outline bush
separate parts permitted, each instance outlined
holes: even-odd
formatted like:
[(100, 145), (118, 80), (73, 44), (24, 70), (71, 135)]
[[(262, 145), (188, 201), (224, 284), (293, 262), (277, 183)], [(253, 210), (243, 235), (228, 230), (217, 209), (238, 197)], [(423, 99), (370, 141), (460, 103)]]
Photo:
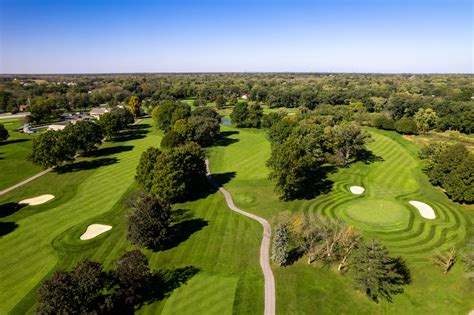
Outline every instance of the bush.
[(403, 134), (416, 134), (417, 132), (417, 126), (414, 120), (410, 118), (402, 118), (395, 123), (395, 130), (400, 133)]
[(394, 123), (395, 123), (393, 119), (388, 117), (384, 115), (378, 115), (373, 119), (372, 124), (373, 126), (379, 129), (388, 130), (394, 130), (395, 128)]

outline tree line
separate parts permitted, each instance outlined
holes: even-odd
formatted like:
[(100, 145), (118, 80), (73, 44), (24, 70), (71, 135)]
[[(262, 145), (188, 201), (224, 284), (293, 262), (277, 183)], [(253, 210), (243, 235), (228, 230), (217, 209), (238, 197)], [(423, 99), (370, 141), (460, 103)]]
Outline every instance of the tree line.
[(39, 135), (33, 139), (32, 152), (28, 158), (35, 164), (44, 168), (60, 166), (66, 163), (73, 162), (78, 155), (88, 155), (97, 150), (104, 138), (109, 139), (118, 135), (122, 130), (127, 128), (134, 120), (133, 116), (128, 109), (116, 108), (110, 112), (103, 114), (100, 118), (98, 122), (81, 120), (70, 123), (62, 130), (55, 131), (49, 130)]

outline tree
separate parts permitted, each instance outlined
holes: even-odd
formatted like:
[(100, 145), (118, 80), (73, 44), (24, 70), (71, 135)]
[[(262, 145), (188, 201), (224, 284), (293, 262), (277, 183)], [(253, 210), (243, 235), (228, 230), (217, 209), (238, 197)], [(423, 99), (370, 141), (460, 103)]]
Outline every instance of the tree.
[(435, 264), (441, 267), (442, 267), (443, 271), (444, 274), (448, 273), (455, 263), (457, 259), (457, 252), (455, 248), (452, 248), (447, 251), (438, 253), (433, 257), (434, 261)]
[(140, 112), (139, 99), (137, 96), (131, 96), (128, 103), (129, 108), (134, 117), (136, 117), (140, 116)]
[(102, 294), (103, 289), (108, 286), (108, 280), (106, 274), (103, 272), (101, 263), (86, 260), (77, 264), (72, 271), (68, 272), (64, 271), (58, 271), (53, 274), (52, 277), (45, 281), (39, 290), (37, 312), (40, 314), (86, 314), (97, 313), (100, 309)]
[(182, 119), (187, 119), (191, 114), (190, 106), (185, 104), (176, 104), (171, 101), (164, 101), (154, 108), (152, 112), (152, 117), (156, 124), (158, 128), (166, 132), (170, 130), (173, 126), (176, 121)]
[(272, 247), (272, 255), (271, 257), (274, 262), (279, 265), (284, 265), (288, 262), (289, 250), (289, 230), (286, 224), (280, 223), (276, 226), (275, 233), (273, 238)]
[(144, 246), (151, 249), (158, 249), (162, 248), (168, 239), (170, 231), (171, 217), (171, 212), (169, 204), (160, 200), (161, 199), (144, 194), (139, 194), (132, 204), (132, 210), (128, 217), (128, 238), (132, 244), (136, 244)]
[(220, 125), (218, 120), (214, 118), (202, 116), (193, 116), (189, 118), (189, 126), (191, 130), (192, 134), (192, 139), (196, 142), (203, 146), (207, 146), (212, 144), (220, 135)]
[(471, 152), (459, 165), (453, 165), (452, 169), (449, 173), (445, 178), (443, 184), (443, 188), (445, 188), (447, 195), (454, 201), (470, 203), (474, 202), (474, 156)]
[(395, 123), (394, 120), (386, 115), (382, 114), (376, 114), (376, 115), (372, 122), (373, 126), (379, 129), (389, 130), (393, 130), (395, 129), (394, 124)]
[(275, 122), (272, 125), (268, 130), (268, 137), (272, 145), (275, 144), (279, 144), (283, 142), (288, 138), (292, 131), (298, 124), (295, 122), (291, 120), (285, 118)]
[(327, 128), (325, 131), (329, 147), (334, 154), (336, 164), (342, 165), (344, 166), (348, 164), (361, 153), (365, 151), (365, 145), (370, 136), (367, 132), (363, 131), (359, 126), (352, 124), (342, 124)]
[(9, 135), (8, 131), (4, 126), (3, 124), (0, 124), (0, 141), (4, 141), (4, 140), (8, 139)]
[(139, 185), (143, 188), (149, 190), (153, 184), (154, 174), (154, 168), (157, 161), (162, 152), (158, 148), (150, 147), (142, 153), (141, 157), (136, 170), (136, 174), (135, 178)]
[(186, 138), (185, 138), (180, 134), (173, 130), (169, 130), (163, 137), (159, 145), (163, 148), (171, 148), (182, 145), (186, 142)]
[(304, 124), (297, 127), (288, 138), (283, 143), (273, 145), (270, 159), (266, 162), (271, 171), (270, 178), (276, 181), (276, 191), (280, 193), (280, 197), (284, 200), (288, 200), (296, 198), (304, 198), (314, 194), (316, 186), (323, 176), (322, 167), (325, 162), (323, 143), (324, 132), (321, 126), (308, 124)]
[(84, 154), (88, 154), (96, 150), (98, 146), (102, 143), (103, 135), (103, 131), (100, 125), (94, 122), (88, 121), (78, 121), (75, 123), (68, 124), (62, 132), (64, 132), (71, 146), (73, 146), (77, 152)]
[(260, 128), (261, 122), (263, 115), (263, 110), (262, 106), (258, 103), (257, 103), (250, 105), (248, 108), (248, 112), (246, 125), (247, 127), (256, 128)]
[(391, 295), (404, 292), (401, 286), (409, 282), (409, 277), (408, 270), (400, 258), (393, 258), (389, 256), (389, 252), (383, 244), (376, 240), (370, 240), (360, 244), (354, 253), (352, 266), (356, 288), (365, 293), (369, 297), (377, 303), (381, 298), (391, 302)]
[(281, 112), (274, 112), (267, 114), (263, 115), (262, 120), (262, 124), (261, 122), (262, 127), (267, 128), (269, 128), (279, 121), (280, 121), (286, 117), (288, 115), (284, 112), (280, 111)]
[(102, 128), (105, 135), (109, 138), (113, 137), (119, 134), (120, 131), (128, 127), (132, 123), (134, 122), (133, 114), (127, 109), (123, 108), (116, 108), (111, 111), (102, 115), (99, 120), (99, 124)]
[(60, 131), (53, 131), (49, 130), (33, 139), (32, 153), (30, 154), (29, 159), (35, 164), (45, 168), (58, 166), (66, 162), (70, 162), (74, 160), (75, 152), (74, 146), (70, 144), (66, 136), (66, 134)]
[(414, 116), (414, 120), (416, 124), (418, 131), (425, 132), (429, 131), (429, 130), (433, 129), (437, 122), (438, 117), (436, 113), (433, 109), (429, 108), (425, 109), (424, 108), (420, 108), (415, 114)]
[(162, 200), (173, 202), (184, 200), (201, 189), (206, 180), (206, 169), (204, 152), (198, 144), (193, 142), (189, 142), (181, 146), (172, 148), (158, 154), (156, 149), (149, 149), (143, 153), (137, 171), (137, 180), (146, 191)]
[(246, 125), (248, 118), (249, 111), (248, 108), (248, 104), (245, 102), (240, 102), (242, 103), (237, 103), (234, 107), (232, 112), (230, 115), (231, 120), (236, 126), (237, 127), (244, 127), (248, 126)]
[(140, 250), (134, 250), (124, 253), (116, 262), (116, 268), (113, 272), (114, 279), (118, 286), (114, 293), (115, 307), (118, 310), (125, 310), (123, 309), (134, 310), (135, 305), (139, 305), (144, 302), (152, 290), (151, 285), (152, 275), (149, 268), (146, 256)]
[(397, 121), (396, 121), (394, 126), (396, 131), (402, 134), (416, 134), (418, 129), (416, 124), (414, 120), (410, 118), (404, 117)]

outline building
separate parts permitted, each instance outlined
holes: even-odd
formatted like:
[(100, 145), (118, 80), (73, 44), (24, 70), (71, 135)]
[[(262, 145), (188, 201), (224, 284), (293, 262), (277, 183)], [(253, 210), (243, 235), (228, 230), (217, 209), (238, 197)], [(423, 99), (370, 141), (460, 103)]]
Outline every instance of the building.
[(54, 130), (52, 131), (63, 130), (68, 124), (72, 123), (75, 123), (75, 120), (65, 120), (67, 121), (63, 121), (52, 124), (48, 126), (48, 130)]
[(99, 117), (105, 113), (110, 112), (110, 109), (108, 108), (94, 108), (90, 111), (89, 115), (98, 119), (101, 118)]

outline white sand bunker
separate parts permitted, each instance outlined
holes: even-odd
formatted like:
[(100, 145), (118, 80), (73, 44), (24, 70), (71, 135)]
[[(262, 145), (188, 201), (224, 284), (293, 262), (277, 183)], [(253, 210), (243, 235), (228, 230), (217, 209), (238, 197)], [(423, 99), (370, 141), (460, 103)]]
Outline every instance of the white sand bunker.
[(99, 235), (103, 233), (112, 229), (112, 226), (99, 224), (92, 224), (88, 226), (86, 232), (80, 236), (80, 239), (83, 240), (88, 240), (94, 238)]
[(45, 203), (50, 200), (54, 199), (55, 198), (53, 195), (47, 194), (46, 195), (42, 195), (37, 197), (32, 198), (23, 200), (19, 202), (19, 204), (24, 205), (37, 205)]
[(409, 201), (409, 205), (410, 204), (416, 208), (417, 208), (421, 216), (427, 219), (435, 219), (436, 217), (435, 213), (431, 206), (430, 206), (425, 203), (417, 201)]
[(360, 186), (351, 186), (350, 189), (351, 193), (359, 195), (363, 193), (365, 190), (366, 189)]

